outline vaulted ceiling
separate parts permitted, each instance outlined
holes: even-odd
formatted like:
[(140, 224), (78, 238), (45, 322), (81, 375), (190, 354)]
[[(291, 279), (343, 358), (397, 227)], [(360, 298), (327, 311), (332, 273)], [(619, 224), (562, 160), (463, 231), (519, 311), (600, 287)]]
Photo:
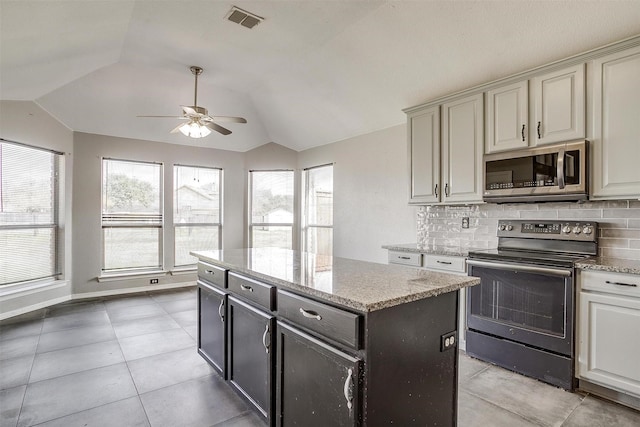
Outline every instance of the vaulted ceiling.
[[(402, 109), (450, 93), (547, 63), (628, 37), (640, 34), (640, 0), (599, 1), (366, 1), (356, 0), (326, 1), (96, 0), (70, 1), (0, 0), (0, 100), (32, 100), (74, 131), (242, 151), (273, 141), (298, 151), (404, 123)], [(209, 109), (210, 114), (247, 117), (249, 124), (224, 124), (234, 132), (227, 137), (216, 133), (199, 140), (168, 132), (179, 123), (176, 119), (140, 118), (136, 115), (181, 115), (180, 105), (193, 105), (193, 77), (189, 69), (192, 64), (205, 68), (199, 80), (198, 104)], [(233, 5), (265, 18), (252, 30), (225, 19)]]

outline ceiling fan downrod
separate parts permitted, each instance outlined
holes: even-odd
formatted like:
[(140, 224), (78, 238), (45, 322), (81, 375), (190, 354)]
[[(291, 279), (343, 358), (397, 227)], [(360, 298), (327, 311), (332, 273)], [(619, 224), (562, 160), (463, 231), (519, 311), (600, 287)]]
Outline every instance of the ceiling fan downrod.
[(201, 67), (195, 66), (191, 66), (190, 69), (192, 73), (195, 77), (194, 101), (194, 107), (197, 107), (197, 97), (198, 77), (201, 73), (202, 74), (203, 70)]

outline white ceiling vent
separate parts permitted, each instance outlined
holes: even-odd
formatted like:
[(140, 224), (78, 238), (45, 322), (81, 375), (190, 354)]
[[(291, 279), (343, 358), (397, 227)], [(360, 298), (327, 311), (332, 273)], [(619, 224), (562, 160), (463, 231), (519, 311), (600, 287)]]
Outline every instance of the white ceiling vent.
[(234, 6), (227, 15), (226, 18), (230, 21), (234, 22), (243, 26), (250, 29), (254, 27), (264, 20), (263, 18)]

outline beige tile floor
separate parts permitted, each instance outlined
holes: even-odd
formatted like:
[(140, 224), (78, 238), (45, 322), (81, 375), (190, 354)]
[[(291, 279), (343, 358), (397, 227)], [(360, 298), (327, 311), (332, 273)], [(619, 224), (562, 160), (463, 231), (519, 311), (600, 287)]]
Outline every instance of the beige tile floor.
[[(263, 426), (262, 422), (196, 352), (197, 316), (195, 288), (125, 296), (61, 304), (0, 323), (0, 427), (51, 426), (219, 426)], [(471, 358), (462, 353), (460, 357), (458, 425), (464, 427), (573, 426), (640, 426), (640, 412), (587, 395), (570, 393)]]

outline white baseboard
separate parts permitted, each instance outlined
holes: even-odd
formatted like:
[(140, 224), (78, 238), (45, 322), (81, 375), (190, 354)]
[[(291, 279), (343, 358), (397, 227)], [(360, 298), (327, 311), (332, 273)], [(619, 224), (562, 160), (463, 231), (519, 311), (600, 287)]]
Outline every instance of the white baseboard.
[(31, 305), (19, 308), (8, 312), (4, 312), (0, 313), (0, 320), (4, 320), (12, 317), (24, 314), (44, 308), (71, 300), (71, 296), (69, 295), (41, 302)]

